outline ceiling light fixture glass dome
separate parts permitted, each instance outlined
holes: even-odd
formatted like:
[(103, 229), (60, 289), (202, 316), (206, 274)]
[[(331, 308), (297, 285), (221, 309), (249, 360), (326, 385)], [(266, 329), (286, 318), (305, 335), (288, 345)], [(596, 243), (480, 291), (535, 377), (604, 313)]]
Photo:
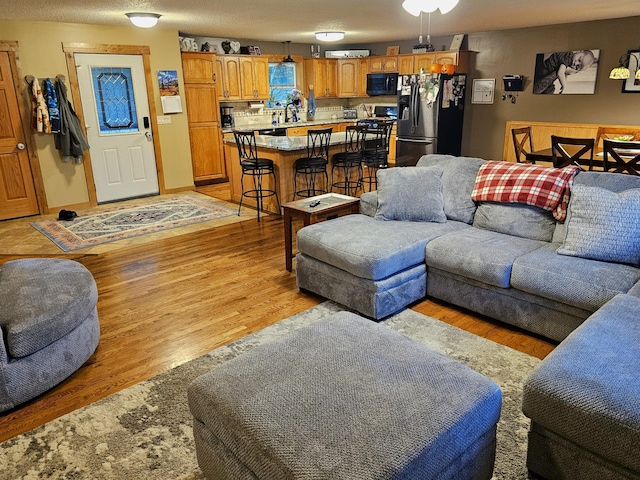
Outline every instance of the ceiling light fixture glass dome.
[(127, 13), (125, 14), (129, 19), (133, 25), (143, 28), (150, 28), (156, 25), (161, 15), (153, 13), (131, 12), (133, 13)]
[(316, 32), (315, 35), (317, 40), (330, 42), (333, 41), (338, 41), (343, 39), (345, 35), (345, 32), (335, 31), (326, 31), (324, 32)]

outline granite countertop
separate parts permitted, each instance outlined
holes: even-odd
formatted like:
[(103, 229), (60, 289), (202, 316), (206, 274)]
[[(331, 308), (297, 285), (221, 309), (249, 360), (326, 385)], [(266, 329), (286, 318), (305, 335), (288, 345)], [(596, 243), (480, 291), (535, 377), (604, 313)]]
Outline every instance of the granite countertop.
[(258, 123), (250, 125), (244, 125), (231, 128), (226, 127), (222, 129), (222, 133), (231, 133), (234, 129), (240, 131), (248, 131), (261, 130), (275, 128), (290, 128), (329, 124), (340, 123), (355, 123), (360, 119), (349, 119), (339, 118), (337, 119), (332, 119), (300, 121), (296, 122), (280, 123), (274, 126), (270, 123)]
[[(275, 136), (261, 135), (255, 135), (256, 146), (260, 148), (264, 148), (282, 151), (290, 151), (305, 150), (307, 147), (307, 136), (294, 136), (290, 137), (284, 136), (279, 137)], [(346, 140), (344, 132), (331, 133), (330, 146), (344, 144)], [(224, 143), (231, 143), (235, 144), (235, 139), (231, 138), (224, 139)]]

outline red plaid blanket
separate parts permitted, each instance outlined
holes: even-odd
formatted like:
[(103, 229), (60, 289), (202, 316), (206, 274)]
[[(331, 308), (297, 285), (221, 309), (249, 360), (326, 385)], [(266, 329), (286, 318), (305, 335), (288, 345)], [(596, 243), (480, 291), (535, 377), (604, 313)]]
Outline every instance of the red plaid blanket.
[(483, 163), (477, 175), (473, 191), (471, 196), (474, 201), (486, 201), (510, 203), (521, 203), (536, 206), (552, 212), (555, 218), (561, 222), (565, 219), (573, 177), (581, 170), (578, 166), (568, 166), (561, 169), (551, 168), (534, 165), (526, 165), (501, 161), (488, 161)]

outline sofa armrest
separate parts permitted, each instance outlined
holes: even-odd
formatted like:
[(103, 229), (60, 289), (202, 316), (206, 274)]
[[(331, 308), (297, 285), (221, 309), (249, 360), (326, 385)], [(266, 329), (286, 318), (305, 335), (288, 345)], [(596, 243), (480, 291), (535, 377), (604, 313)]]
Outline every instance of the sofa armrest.
[(360, 198), (360, 213), (372, 217), (374, 217), (377, 210), (378, 203), (377, 196), (377, 191), (364, 192)]

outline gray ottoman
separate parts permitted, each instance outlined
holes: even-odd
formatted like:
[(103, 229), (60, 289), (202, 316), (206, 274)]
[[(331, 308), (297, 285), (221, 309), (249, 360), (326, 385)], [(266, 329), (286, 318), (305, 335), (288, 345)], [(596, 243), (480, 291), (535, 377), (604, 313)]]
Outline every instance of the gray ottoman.
[(457, 479), (490, 479), (492, 474), (495, 452), (495, 431), (501, 408), (501, 390), (490, 379), (388, 328), (347, 312), (339, 312), (310, 326), (301, 328), (276, 341), (256, 347), (196, 379), (188, 389), (189, 406), (194, 418), (194, 433), (198, 463), (208, 479)]
[(82, 366), (95, 350), (99, 340), (100, 331), (96, 306), (98, 297), (96, 283), (91, 273), (80, 263), (66, 259), (35, 258), (6, 262), (0, 268), (0, 412), (10, 409), (39, 395), (57, 385)]

